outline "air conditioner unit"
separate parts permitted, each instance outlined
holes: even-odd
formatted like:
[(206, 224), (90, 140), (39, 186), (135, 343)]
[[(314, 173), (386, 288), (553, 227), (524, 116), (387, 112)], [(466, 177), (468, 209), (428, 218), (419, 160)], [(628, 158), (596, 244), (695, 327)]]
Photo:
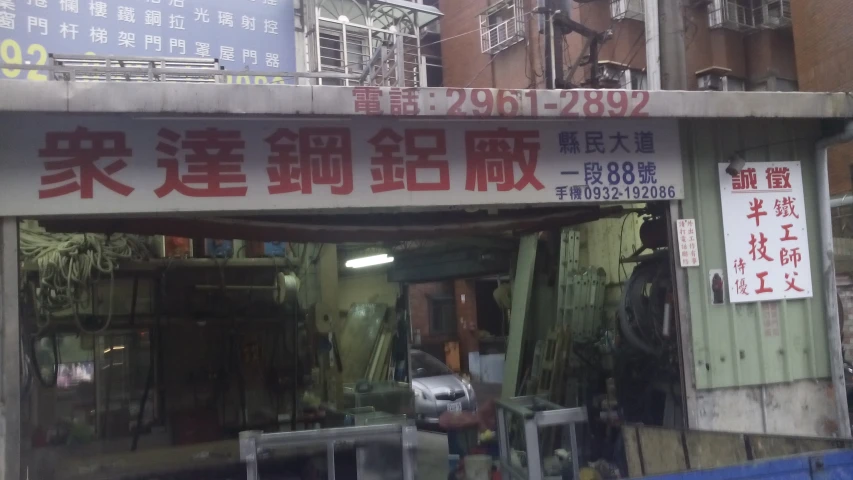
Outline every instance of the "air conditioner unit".
[(598, 64), (598, 76), (600, 84), (608, 88), (624, 88), (625, 73), (625, 69), (613, 64)]
[(720, 75), (716, 74), (706, 74), (698, 77), (698, 89), (706, 91), (721, 91), (725, 90), (724, 77)]

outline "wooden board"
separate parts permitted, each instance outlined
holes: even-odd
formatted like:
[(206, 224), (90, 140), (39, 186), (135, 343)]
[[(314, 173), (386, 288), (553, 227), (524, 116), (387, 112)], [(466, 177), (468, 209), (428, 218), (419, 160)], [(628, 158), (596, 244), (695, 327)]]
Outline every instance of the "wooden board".
[(753, 457), (755, 460), (774, 458), (818, 451), (845, 448), (853, 448), (853, 440), (822, 439), (818, 438), (788, 437), (765, 435), (748, 435), (747, 439), (751, 448)]
[(688, 453), (689, 465), (691, 470), (721, 467), (734, 465), (749, 461), (742, 435), (710, 432), (693, 432), (689, 431), (684, 434)]
[(853, 448), (853, 440), (772, 435), (759, 435), (723, 432), (685, 431), (637, 425), (624, 425), (622, 429), (628, 475), (632, 478), (650, 475), (716, 468), (741, 464), (753, 460), (762, 460), (820, 451)]
[(626, 462), (628, 469), (628, 477), (633, 478), (644, 476), (644, 471), (637, 432), (637, 427), (627, 425), (622, 427), (622, 432), (626, 458)]
[(506, 397), (512, 397), (516, 395), (519, 378), (519, 366), (521, 361), (526, 319), (532, 288), (536, 254), (538, 246), (539, 234), (531, 234), (523, 237), (520, 242), (518, 259), (512, 287), (512, 308), (510, 314), (510, 329), (507, 348), (502, 391), (502, 395)]
[(342, 378), (344, 383), (355, 382), (364, 378), (386, 318), (388, 307), (382, 304), (357, 304), (352, 307), (338, 337), (342, 365), (343, 369)]
[(676, 430), (640, 428), (638, 432), (644, 467), (645, 475), (653, 475), (678, 472), (687, 470), (687, 464), (682, 443), (681, 432)]

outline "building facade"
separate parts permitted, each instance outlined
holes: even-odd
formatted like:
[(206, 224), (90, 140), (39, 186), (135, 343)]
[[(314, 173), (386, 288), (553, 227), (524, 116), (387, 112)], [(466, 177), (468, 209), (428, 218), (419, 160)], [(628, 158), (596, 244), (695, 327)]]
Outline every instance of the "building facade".
[[(789, 2), (776, 0), (703, 0), (684, 3), (683, 12), (688, 84), (693, 90), (770, 91), (797, 91), (798, 83)], [(549, 3), (535, 0), (475, 0), (463, 2), (443, 0), (439, 5), (445, 16), (441, 22), (444, 44), (445, 86), (483, 86), (520, 88), (544, 85), (547, 66), (542, 64), (551, 51), (544, 33), (549, 16), (538, 7)], [(550, 9), (568, 10), (570, 19), (602, 35), (596, 61), (583, 37), (577, 33), (562, 34), (558, 24), (555, 51), (563, 50), (563, 59), (556, 64), (558, 86), (589, 87), (594, 62), (600, 87), (645, 89), (646, 45), (644, 4), (642, 0), (593, 0), (580, 2), (559, 2)], [(505, 28), (510, 19), (514, 28)], [(479, 30), (479, 35), (466, 33)], [(579, 58), (581, 65), (573, 68)]]

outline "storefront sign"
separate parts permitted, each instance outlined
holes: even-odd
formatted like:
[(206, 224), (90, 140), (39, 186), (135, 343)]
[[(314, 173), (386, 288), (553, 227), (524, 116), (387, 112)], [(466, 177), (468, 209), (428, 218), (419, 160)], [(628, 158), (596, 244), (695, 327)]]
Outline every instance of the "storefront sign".
[(727, 164), (720, 164), (719, 169), (729, 288), (729, 297), (733, 303), (753, 302), (813, 297), (801, 168), (800, 162), (775, 162), (771, 163), (747, 163), (734, 178), (725, 172)]
[[(37, 65), (48, 64), (48, 54), (87, 54), (166, 58), (216, 58), (226, 70), (278, 71), (295, 71), (294, 9), (292, 0), (145, 0), (0, 0), (0, 61), (11, 63)], [(0, 77), (43, 81), (48, 79), (47, 72), (16, 69), (1, 69)], [(284, 83), (283, 78), (249, 77), (227, 77), (228, 83)]]
[(401, 122), (390, 119), (275, 121), (133, 119), (125, 117), (59, 117), (33, 114), (18, 116), (0, 127), (0, 169), (0, 215), (17, 215), (205, 211), (250, 211), (369, 207), (489, 205), (510, 204), (561, 204), (683, 199), (683, 181), (676, 122), (668, 120), (556, 122), (455, 122), (422, 120)]
[(681, 267), (695, 267), (700, 265), (698, 253), (698, 246), (695, 219), (681, 219), (677, 221), (677, 232), (679, 245), (680, 263)]

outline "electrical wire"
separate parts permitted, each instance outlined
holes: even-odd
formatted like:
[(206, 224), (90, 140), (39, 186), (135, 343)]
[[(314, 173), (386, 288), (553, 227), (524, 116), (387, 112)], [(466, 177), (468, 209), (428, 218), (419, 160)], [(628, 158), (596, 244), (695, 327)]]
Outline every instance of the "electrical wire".
[[(475, 33), (478, 33), (482, 31), (480, 27), (476, 29), (472, 30), (446, 38), (443, 38), (437, 41), (421, 45), (421, 48), (423, 48), (441, 43)], [(520, 18), (524, 18), (535, 13), (535, 9), (528, 12), (522, 14)]]
[(468, 88), (483, 72), (483, 71), (491, 65), (501, 52), (498, 52), (498, 53), (492, 56), (492, 57), (487, 64), (482, 67), (474, 76), (471, 80), (469, 80), (463, 88)]
[[(140, 237), (121, 234), (112, 235), (92, 234), (54, 234), (23, 228), (20, 232), (20, 249), (23, 259), (37, 263), (39, 275), (39, 286), (35, 294), (37, 318), (44, 316), (48, 320), (37, 320), (40, 332), (48, 326), (50, 314), (71, 308), (78, 327), (83, 332), (92, 334), (102, 332), (108, 328), (112, 319), (114, 284), (114, 273), (122, 260), (149, 258), (149, 247)], [(107, 274), (110, 278), (108, 312), (103, 326), (93, 331), (87, 329), (80, 323), (79, 308), (88, 306), (87, 295), (93, 287), (90, 283)]]

